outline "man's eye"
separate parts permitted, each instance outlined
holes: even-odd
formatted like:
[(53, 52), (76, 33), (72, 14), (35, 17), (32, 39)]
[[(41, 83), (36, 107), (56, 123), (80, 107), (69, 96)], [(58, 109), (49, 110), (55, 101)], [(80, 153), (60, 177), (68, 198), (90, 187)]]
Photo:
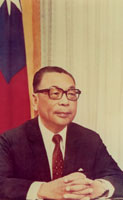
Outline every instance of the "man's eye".
[(58, 92), (53, 92), (52, 95), (57, 96), (61, 93)]
[(71, 96), (76, 96), (76, 92), (69, 92), (68, 94)]
[(58, 92), (54, 92), (55, 93), (52, 93), (56, 95), (60, 93)]

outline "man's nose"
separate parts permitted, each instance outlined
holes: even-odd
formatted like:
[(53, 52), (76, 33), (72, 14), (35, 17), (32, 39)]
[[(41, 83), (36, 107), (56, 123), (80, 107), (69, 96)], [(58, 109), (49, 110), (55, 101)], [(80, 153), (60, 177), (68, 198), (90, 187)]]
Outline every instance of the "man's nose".
[(59, 104), (65, 105), (69, 105), (69, 100), (67, 98), (66, 94), (64, 93), (62, 97), (59, 101)]

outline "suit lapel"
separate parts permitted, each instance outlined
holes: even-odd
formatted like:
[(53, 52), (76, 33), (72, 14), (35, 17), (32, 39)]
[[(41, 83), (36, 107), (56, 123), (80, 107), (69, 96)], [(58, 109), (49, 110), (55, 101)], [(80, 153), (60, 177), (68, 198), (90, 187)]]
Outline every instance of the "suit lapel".
[(39, 180), (42, 181), (50, 181), (51, 179), (50, 170), (49, 166), (48, 159), (44, 144), (43, 140), (38, 124), (38, 120), (36, 117), (33, 121), (32, 119), (32, 123), (30, 123), (28, 128), (27, 129), (27, 133), (30, 146), (31, 152), (32, 150), (32, 155), (33, 163), (35, 171), (33, 171), (35, 179), (37, 176)]

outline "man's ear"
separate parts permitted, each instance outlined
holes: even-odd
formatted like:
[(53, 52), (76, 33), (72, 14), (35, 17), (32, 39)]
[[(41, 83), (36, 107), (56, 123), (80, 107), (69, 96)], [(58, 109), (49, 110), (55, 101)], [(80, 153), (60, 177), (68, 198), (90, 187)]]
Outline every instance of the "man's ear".
[(38, 98), (38, 94), (34, 94), (33, 92), (32, 97), (32, 103), (34, 111), (36, 111), (37, 113), (38, 109), (38, 105), (39, 99)]

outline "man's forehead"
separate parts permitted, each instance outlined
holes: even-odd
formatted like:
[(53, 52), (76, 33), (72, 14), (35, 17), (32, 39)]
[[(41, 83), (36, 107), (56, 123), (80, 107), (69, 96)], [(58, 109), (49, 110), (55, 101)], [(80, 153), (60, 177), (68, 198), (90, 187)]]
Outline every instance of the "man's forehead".
[(54, 85), (58, 87), (62, 87), (61, 88), (66, 86), (68, 88), (75, 87), (75, 84), (71, 76), (67, 75), (69, 74), (54, 72), (48, 72), (44, 74), (41, 81), (39, 85), (43, 88), (54, 86)]

